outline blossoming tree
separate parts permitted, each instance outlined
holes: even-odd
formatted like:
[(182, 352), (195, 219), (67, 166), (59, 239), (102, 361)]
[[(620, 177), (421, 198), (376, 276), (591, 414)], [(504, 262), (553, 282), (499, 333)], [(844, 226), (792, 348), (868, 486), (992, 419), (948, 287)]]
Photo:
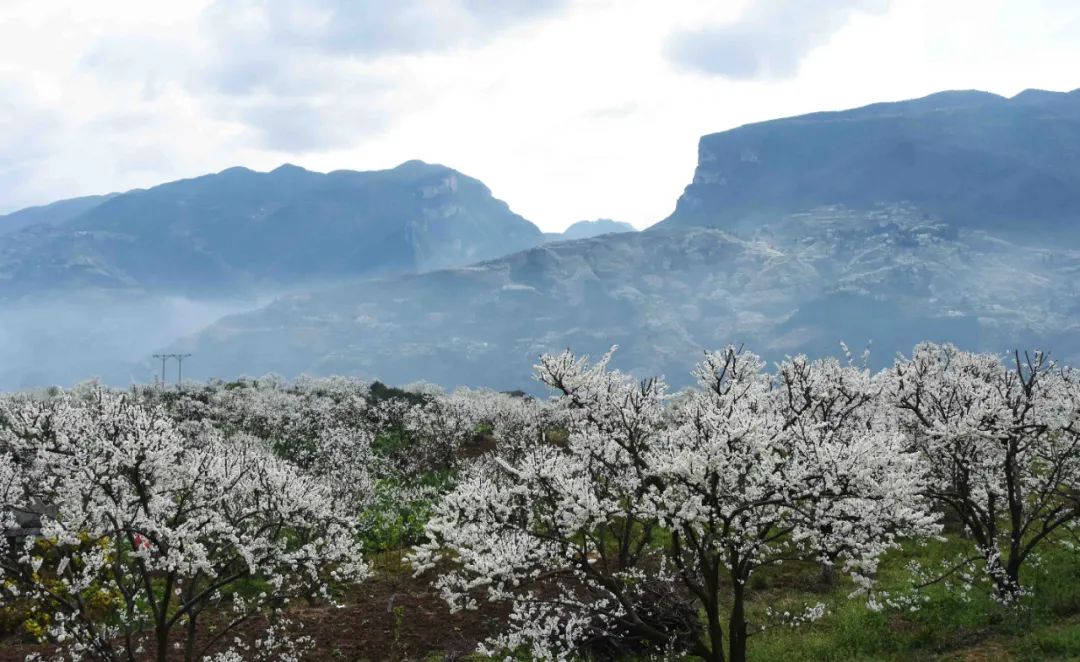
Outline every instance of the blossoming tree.
[(418, 550), (413, 562), (420, 568), (433, 568), (449, 561), (454, 569), (439, 574), (435, 582), (454, 609), (476, 607), (475, 589), (483, 589), (489, 598), (513, 603), (508, 631), (488, 643), (493, 649), (527, 647), (539, 657), (568, 652), (617, 632), (651, 640), (653, 648), (664, 649), (672, 635), (644, 613), (640, 565), (656, 553), (649, 545), (656, 524), (652, 506), (644, 500), (644, 447), (655, 434), (662, 412), (663, 385), (658, 381), (637, 384), (605, 369), (605, 361), (590, 369), (569, 354), (544, 358), (539, 370), (551, 384), (564, 386), (568, 395), (558, 404), (572, 432), (564, 444), (549, 440), (541, 413), (522, 408), (524, 418), (497, 428), (498, 450), (465, 470), (454, 490), (443, 499), (427, 528), (432, 542)]
[(931, 476), (929, 496), (956, 515), (974, 541), (977, 552), (952, 570), (979, 560), (1000, 599), (1011, 602), (1022, 594), (1021, 570), (1034, 553), (1053, 536), (1072, 531), (1080, 518), (1080, 381), (1073, 372), (1056, 367), (1043, 353), (1015, 354), (1006, 362), (996, 355), (967, 353), (948, 345), (923, 344), (916, 348), (910, 359), (897, 361), (888, 378), (890, 403), (900, 412), (897, 425), (907, 429), (911, 445), (920, 453)]
[[(43, 517), (40, 536), (27, 536), (16, 551), (1, 558), (6, 580), (3, 591), (30, 596), (40, 608), (43, 635), (77, 657), (104, 660), (134, 659), (146, 652), (163, 661), (171, 648), (179, 647), (185, 660), (200, 659), (210, 651), (229, 650), (240, 625), (255, 615), (269, 619), (269, 628), (250, 651), (265, 658), (287, 659), (295, 655), (297, 642), (277, 623), (284, 607), (295, 598), (318, 595), (329, 598), (332, 581), (362, 579), (366, 574), (352, 511), (324, 484), (274, 456), (266, 447), (246, 437), (227, 439), (213, 433), (186, 439), (160, 408), (146, 407), (131, 396), (101, 390), (91, 403), (71, 397), (7, 402), (0, 446), (15, 450), (22, 463), (22, 492), (53, 506), (56, 512)], [(204, 640), (197, 638), (200, 617), (213, 612), (212, 634)]]
[[(935, 530), (934, 518), (922, 508), (922, 471), (915, 456), (904, 452), (902, 436), (875, 428), (873, 380), (864, 372), (832, 362), (789, 361), (769, 376), (756, 356), (731, 349), (708, 355), (696, 371), (700, 388), (669, 400), (662, 380), (637, 381), (606, 368), (609, 355), (592, 367), (568, 353), (541, 358), (537, 377), (560, 394), (555, 407), (565, 411), (570, 434), (566, 446), (550, 443), (541, 435), (527, 435), (470, 469), (438, 510), (428, 529), (432, 540), (413, 559), (420, 570), (448, 563), (452, 569), (436, 581), (453, 607), (474, 607), (478, 590), (514, 606), (507, 631), (490, 643), (503, 648), (526, 646), (539, 656), (561, 656), (604, 637), (648, 642), (651, 652), (691, 653), (709, 660), (744, 660), (749, 630), (745, 610), (747, 581), (755, 570), (793, 558), (842, 563), (867, 586), (878, 556), (905, 535), (922, 535)], [(706, 613), (704, 632), (697, 625), (697, 608), (679, 609), (687, 592)]]

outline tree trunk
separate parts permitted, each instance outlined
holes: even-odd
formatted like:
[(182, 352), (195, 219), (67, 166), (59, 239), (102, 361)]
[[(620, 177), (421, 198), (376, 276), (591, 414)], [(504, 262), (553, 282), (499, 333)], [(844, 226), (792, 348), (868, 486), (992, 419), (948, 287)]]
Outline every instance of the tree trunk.
[(720, 623), (719, 605), (717, 603), (715, 591), (710, 599), (706, 604), (707, 629), (709, 640), (709, 645), (707, 648), (707, 654), (701, 655), (707, 662), (725, 662), (724, 650), (723, 629)]
[(185, 662), (195, 662), (195, 649), (197, 629), (197, 612), (193, 611), (188, 616), (188, 622), (186, 628), (185, 657)]
[(1001, 565), (1000, 560), (997, 564), (997, 572), (994, 577), (997, 588), (998, 597), (1007, 603), (1011, 604), (1018, 599), (1021, 591), (1021, 586), (1019, 580), (1020, 563), (1017, 559), (1017, 555), (1012, 554), (1004, 566)]
[(838, 583), (838, 574), (836, 568), (835, 563), (823, 563), (821, 565), (819, 582), (823, 588), (835, 588)]
[(1020, 563), (1011, 559), (1010, 560), (1006, 570), (1006, 576), (1010, 586), (1014, 592), (1019, 593), (1021, 588), (1019, 579)]
[(703, 595), (707, 621), (707, 631), (709, 642), (706, 652), (702, 657), (708, 662), (725, 662), (723, 629), (720, 620), (719, 587), (720, 580), (713, 566), (703, 560), (700, 565), (704, 571), (704, 590)]
[(1020, 591), (1019, 574), (1019, 563), (1015, 561), (1015, 557), (1010, 558), (1004, 564), (999, 556), (986, 561), (988, 574), (992, 582), (997, 598), (1007, 604), (1013, 603), (1019, 596)]
[(729, 625), (729, 662), (745, 662), (747, 650), (747, 625), (745, 617), (745, 611), (744, 582), (738, 577), (733, 579), (733, 602)]
[(156, 652), (156, 662), (167, 662), (167, 658), (169, 647), (169, 628), (163, 624), (158, 624), (155, 628)]

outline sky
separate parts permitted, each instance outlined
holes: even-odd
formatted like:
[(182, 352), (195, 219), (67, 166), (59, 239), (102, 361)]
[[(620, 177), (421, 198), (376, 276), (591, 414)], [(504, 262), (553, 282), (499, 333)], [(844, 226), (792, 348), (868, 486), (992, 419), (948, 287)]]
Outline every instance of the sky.
[(980, 89), (1010, 96), (1028, 87), (1065, 91), (1080, 87), (1080, 3), (1068, 0), (173, 0), (0, 0), (0, 213), (69, 197), (143, 187), (240, 165), (266, 171), (288, 161), (316, 171), (385, 169), (411, 159), (442, 163), (482, 180), (513, 209), (549, 232), (578, 220), (607, 217), (645, 227), (667, 216), (694, 171), (698, 137), (755, 121), (921, 96), (945, 89)]

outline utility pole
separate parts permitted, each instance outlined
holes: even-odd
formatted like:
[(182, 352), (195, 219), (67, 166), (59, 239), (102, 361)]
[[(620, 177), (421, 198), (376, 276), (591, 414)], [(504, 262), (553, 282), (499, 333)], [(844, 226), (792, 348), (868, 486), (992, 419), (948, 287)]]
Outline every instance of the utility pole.
[(171, 358), (177, 360), (178, 368), (177, 391), (181, 390), (182, 386), (182, 363), (184, 359), (190, 357), (190, 353), (171, 353), (167, 354), (154, 354), (152, 358), (159, 359), (162, 361), (160, 388), (164, 390), (166, 386), (165, 368), (167, 360)]
[(160, 389), (164, 391), (165, 383), (165, 365), (167, 360), (172, 355), (166, 354), (154, 354), (153, 358), (161, 360), (162, 365), (161, 370), (161, 374)]
[(178, 363), (178, 374), (177, 389), (178, 391), (182, 390), (182, 363), (184, 359), (189, 357), (192, 355), (189, 353), (182, 354), (175, 354), (173, 355), (176, 359)]

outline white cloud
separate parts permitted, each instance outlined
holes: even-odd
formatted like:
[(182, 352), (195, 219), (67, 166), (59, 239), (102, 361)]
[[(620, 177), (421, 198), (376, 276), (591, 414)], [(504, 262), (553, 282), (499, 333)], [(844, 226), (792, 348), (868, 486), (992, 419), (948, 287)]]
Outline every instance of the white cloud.
[[(610, 217), (643, 227), (665, 216), (692, 175), (699, 136), (751, 121), (917, 96), (948, 88), (979, 88), (1010, 95), (1026, 87), (1069, 89), (1080, 86), (1072, 65), (1080, 59), (1080, 44), (1070, 38), (1080, 12), (1071, 2), (1010, 0), (893, 0), (885, 12), (880, 7), (808, 12), (829, 3), (717, 2), (710, 0), (578, 0), (535, 7), (524, 0), (408, 0), (401, 3), (291, 0), (148, 3), (131, 0), (4, 0), (0, 10), (0, 209), (140, 186), (240, 165), (268, 170), (288, 160), (318, 170), (387, 168), (414, 157), (444, 163), (481, 179), (522, 215), (552, 231), (582, 218)], [(751, 77), (716, 76), (711, 66), (686, 67), (672, 64), (670, 47), (683, 35), (722, 30), (769, 36), (740, 69)], [(790, 35), (792, 44), (778, 44), (776, 34)]]
[(218, 0), (205, 12), (204, 21), (209, 31), (215, 34), (219, 43), (238, 50), (253, 48), (257, 50), (302, 48), (326, 53), (338, 53), (368, 57), (390, 54), (436, 51), (483, 43), (499, 32), (515, 24), (547, 15), (560, 9), (563, 0), (394, 0), (273, 0)]
[(381, 61), (415, 54), (440, 53), (486, 44), (508, 29), (557, 13), (564, 4), (562, 0), (345, 0), (216, 0), (202, 14), (199, 24), (211, 50), (204, 62), (200, 79), (215, 94), (214, 107), (224, 115), (249, 127), (253, 137), (268, 149), (303, 154), (353, 144), (388, 126), (402, 109), (391, 104), (398, 88), (409, 88), (409, 82), (378, 74)]
[[(36, 101), (30, 91), (10, 80), (0, 80), (0, 202), (6, 198), (16, 198), (36, 189), (35, 177), (42, 164), (58, 147), (55, 142), (55, 132), (60, 123), (60, 118), (53, 112)], [(47, 191), (39, 190), (38, 195), (47, 195)]]
[(669, 56), (680, 66), (737, 79), (776, 79), (789, 78), (795, 75), (803, 58), (812, 50), (824, 44), (845, 25), (853, 12), (881, 13), (887, 10), (891, 0), (832, 0), (828, 2), (812, 2), (808, 0), (762, 0), (754, 3), (737, 20), (726, 23), (679, 30), (669, 37), (667, 47)]

